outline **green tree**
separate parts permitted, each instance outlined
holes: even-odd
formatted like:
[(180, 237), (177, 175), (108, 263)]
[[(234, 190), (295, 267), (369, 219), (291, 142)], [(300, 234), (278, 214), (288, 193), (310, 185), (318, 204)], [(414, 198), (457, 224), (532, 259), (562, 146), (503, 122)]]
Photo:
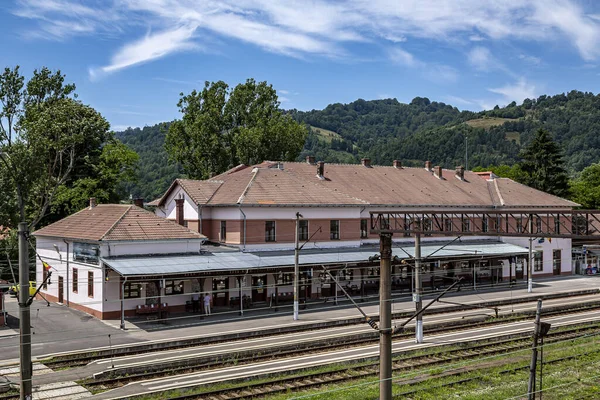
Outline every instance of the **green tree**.
[(559, 196), (566, 197), (569, 192), (569, 180), (565, 168), (561, 150), (558, 144), (554, 141), (549, 133), (543, 129), (539, 129), (536, 133), (532, 141), (523, 150), (520, 155), (523, 160), (521, 164), (521, 168), (525, 175), (525, 179), (524, 183), (531, 187)]
[(571, 181), (571, 194), (572, 192), (571, 200), (572, 200), (580, 204), (584, 209), (600, 209), (600, 164), (596, 163), (585, 168), (581, 173), (579, 177)]
[(503, 178), (508, 178), (521, 183), (526, 180), (526, 175), (521, 168), (520, 164), (516, 163), (511, 166), (503, 164), (504, 165), (494, 166), (494, 165), (486, 167), (476, 167), (472, 170), (475, 172), (492, 171), (496, 175)]
[[(0, 225), (15, 227), (18, 222), (27, 222), (31, 230), (45, 217), (51, 206), (55, 219), (73, 210), (58, 204), (66, 199), (69, 191), (80, 192), (81, 182), (95, 181), (96, 191), (89, 190), (86, 195), (108, 192), (113, 200), (118, 184), (117, 180), (130, 177), (136, 157), (121, 146), (109, 130), (109, 123), (94, 109), (77, 101), (74, 84), (66, 84), (60, 71), (53, 72), (46, 68), (35, 70), (27, 84), (18, 67), (5, 69), (0, 76), (0, 166), (0, 192), (4, 193), (1, 197)], [(84, 206), (79, 201), (78, 208)]]
[(232, 91), (223, 81), (210, 83), (206, 82), (202, 91), (193, 91), (187, 95), (181, 94), (178, 106), (183, 115), (182, 119), (172, 123), (165, 139), (165, 146), (170, 159), (181, 164), (184, 172), (193, 179), (206, 179), (212, 174), (217, 174), (240, 163), (250, 164), (266, 160), (294, 160), (303, 148), (306, 136), (306, 128), (278, 109), (280, 104), (275, 90), (265, 82), (256, 82), (249, 78), (245, 83), (237, 85)]

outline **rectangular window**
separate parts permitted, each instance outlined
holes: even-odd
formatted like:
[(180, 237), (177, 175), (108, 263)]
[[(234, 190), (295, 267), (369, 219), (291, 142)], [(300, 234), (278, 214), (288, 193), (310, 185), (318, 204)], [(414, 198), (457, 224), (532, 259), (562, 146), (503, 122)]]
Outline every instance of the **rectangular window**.
[(293, 274), (291, 273), (287, 273), (279, 272), (277, 276), (277, 284), (280, 285), (288, 285), (293, 284)]
[(462, 223), (462, 232), (469, 232), (470, 230), (471, 225), (470, 222), (471, 222), (469, 219), (465, 218), (463, 218)]
[(488, 219), (487, 215), (483, 215), (482, 218), (482, 232), (488, 232), (489, 228), (488, 223)]
[(79, 292), (78, 291), (78, 270), (77, 268), (73, 268), (72, 273), (72, 291), (75, 293)]
[(171, 280), (166, 280), (165, 283), (165, 295), (170, 295), (183, 294), (184, 292), (184, 286), (183, 281), (178, 282)]
[(502, 217), (501, 215), (497, 215), (496, 220), (495, 229), (497, 232), (501, 232)]
[(189, 222), (188, 220), (184, 220), (183, 222), (183, 226), (187, 228), (188, 228), (188, 224)]
[(275, 221), (266, 221), (265, 224), (265, 241), (268, 242), (275, 242), (276, 240), (276, 234)]
[(538, 233), (542, 232), (542, 221), (541, 217), (537, 217), (536, 220), (536, 232)]
[(543, 271), (543, 252), (539, 251), (534, 254), (534, 271)]
[(432, 230), (432, 221), (428, 218), (424, 218), (423, 221), (423, 231), (425, 231), (425, 236), (431, 236), (433, 235), (429, 232)]
[(351, 270), (346, 269), (338, 272), (338, 281), (352, 281), (353, 279), (353, 271)]
[(226, 230), (227, 232), (226, 225), (226, 221), (222, 220), (221, 222), (220, 220), (220, 240), (221, 242), (225, 242), (226, 240)]
[(523, 224), (522, 217), (517, 217), (515, 218), (516, 222), (516, 232), (518, 233), (522, 233), (523, 231)]
[(142, 297), (141, 296), (141, 284), (137, 283), (127, 282), (124, 287), (124, 294), (123, 294), (125, 299), (138, 298)]
[(561, 263), (562, 253), (561, 249), (554, 249), (553, 252), (553, 271), (556, 275), (560, 274), (561, 268)]
[(331, 220), (330, 223), (330, 239), (333, 240), (339, 240), (340, 238), (340, 221), (338, 220)]
[(94, 275), (93, 271), (88, 271), (88, 297), (94, 298)]
[(308, 234), (309, 230), (308, 225), (308, 220), (299, 220), (298, 228), (299, 230), (298, 234), (299, 236), (299, 241), (304, 241), (308, 240), (309, 235)]
[(366, 219), (361, 219), (360, 224), (360, 237), (363, 238), (367, 238), (368, 236), (368, 220)]
[(453, 231), (453, 227), (452, 220), (451, 218), (448, 218), (444, 219), (444, 231), (451, 232)]
[(554, 229), (555, 233), (560, 233), (560, 217), (554, 217), (554, 224), (555, 228)]
[(411, 236), (410, 232), (405, 232), (408, 231), (410, 228), (410, 221), (409, 217), (405, 216), (404, 221), (404, 231), (405, 229), (404, 235), (405, 237), (409, 237)]

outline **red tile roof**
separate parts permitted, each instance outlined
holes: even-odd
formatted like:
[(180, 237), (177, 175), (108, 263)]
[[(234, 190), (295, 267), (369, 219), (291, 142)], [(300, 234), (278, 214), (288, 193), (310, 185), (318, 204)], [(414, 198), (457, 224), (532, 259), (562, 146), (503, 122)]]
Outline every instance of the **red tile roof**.
[(171, 221), (161, 218), (150, 212), (133, 205), (107, 204), (103, 204), (90, 208), (86, 208), (61, 220), (33, 232), (34, 236), (44, 236), (96, 241), (135, 240), (189, 239), (200, 239), (206, 237), (198, 233), (190, 230)]
[(446, 207), (451, 206), (486, 207), (495, 206), (516, 207), (523, 206), (572, 208), (579, 204), (524, 186), (506, 178), (498, 178), (491, 180), (482, 179), (477, 173), (465, 171), (463, 180), (456, 178), (454, 170), (442, 170), (442, 180), (424, 168), (396, 168), (389, 166), (374, 166), (368, 167), (358, 164), (325, 164), (323, 177), (317, 177), (317, 166), (302, 162), (264, 162), (249, 168), (238, 168), (219, 175), (219, 181), (209, 180), (203, 181), (177, 180), (161, 200), (165, 201), (169, 191), (179, 184), (196, 202), (210, 206), (239, 205), (346, 205), (417, 206)]

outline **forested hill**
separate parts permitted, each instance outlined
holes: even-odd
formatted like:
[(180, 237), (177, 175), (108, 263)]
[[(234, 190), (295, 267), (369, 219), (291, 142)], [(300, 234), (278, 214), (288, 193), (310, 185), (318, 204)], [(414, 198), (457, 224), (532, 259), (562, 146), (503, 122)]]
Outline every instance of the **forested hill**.
[[(367, 101), (360, 99), (348, 104), (331, 104), (324, 109), (305, 112), (293, 110), (288, 111), (295, 119), (311, 126), (300, 160), (309, 154), (327, 162), (358, 162), (361, 157), (370, 157), (374, 164), (390, 165), (393, 159), (399, 159), (406, 165), (421, 165), (426, 159), (450, 169), (465, 162), (465, 136), (468, 147), (468, 168), (515, 163), (522, 146), (528, 144), (537, 128), (543, 127), (550, 132), (563, 149), (569, 173), (576, 173), (592, 163), (600, 162), (600, 95), (573, 91), (568, 93), (525, 100), (521, 105), (512, 103), (505, 107), (476, 113), (459, 110), (453, 106), (418, 97), (407, 104), (391, 99)], [(162, 194), (174, 178), (180, 175), (179, 167), (167, 163), (167, 157), (163, 147), (165, 129), (163, 124), (150, 127), (131, 129), (118, 133), (119, 138), (140, 154), (140, 176), (138, 184), (130, 188), (132, 195), (152, 199)]]

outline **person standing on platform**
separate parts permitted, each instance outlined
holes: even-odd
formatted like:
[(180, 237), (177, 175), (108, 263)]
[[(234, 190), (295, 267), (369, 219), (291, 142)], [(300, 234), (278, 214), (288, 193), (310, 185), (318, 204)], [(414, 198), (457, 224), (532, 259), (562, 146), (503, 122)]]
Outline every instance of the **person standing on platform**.
[(210, 315), (211, 313), (211, 297), (209, 293), (206, 293), (203, 300), (204, 302), (204, 311), (206, 315)]
[(197, 290), (196, 292), (192, 294), (192, 304), (193, 312), (198, 314), (199, 310), (200, 294), (199, 294)]

